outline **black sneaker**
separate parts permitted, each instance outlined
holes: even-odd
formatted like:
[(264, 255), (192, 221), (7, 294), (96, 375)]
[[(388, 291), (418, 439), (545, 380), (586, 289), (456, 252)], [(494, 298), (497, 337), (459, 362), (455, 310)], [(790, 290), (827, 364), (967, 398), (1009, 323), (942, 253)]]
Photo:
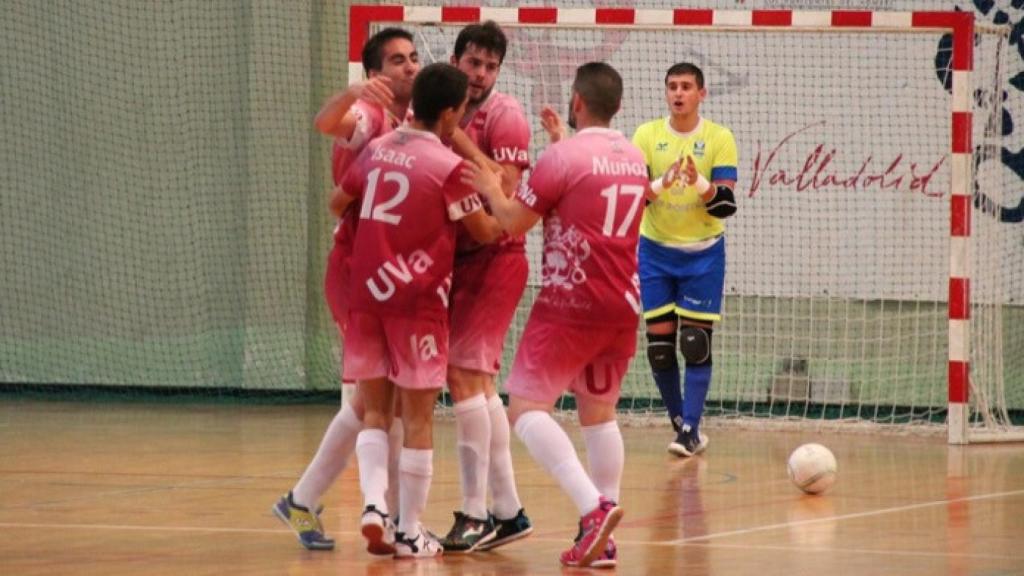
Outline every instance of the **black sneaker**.
[(681, 457), (690, 457), (699, 454), (705, 450), (709, 442), (708, 436), (695, 432), (688, 423), (682, 427), (674, 441), (669, 444), (668, 449), (669, 452)]
[(441, 541), (445, 553), (471, 553), (494, 538), (496, 534), (491, 518), (483, 519), (474, 518), (459, 511), (454, 512), (455, 521), (449, 532)]
[(476, 550), (484, 551), (493, 549), (523, 538), (532, 533), (533, 529), (532, 525), (529, 519), (525, 514), (524, 509), (521, 508), (513, 518), (504, 520), (496, 518), (492, 513), (489, 518), (494, 527), (493, 536), (477, 546)]

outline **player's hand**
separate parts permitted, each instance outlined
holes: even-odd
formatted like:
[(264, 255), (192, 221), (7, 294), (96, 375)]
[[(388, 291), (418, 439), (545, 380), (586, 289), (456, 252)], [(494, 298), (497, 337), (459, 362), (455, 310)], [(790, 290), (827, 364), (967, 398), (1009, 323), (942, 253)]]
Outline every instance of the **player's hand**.
[(495, 196), (503, 196), (500, 173), (494, 171), (488, 166), (483, 166), (471, 161), (466, 161), (463, 165), (460, 175), (460, 179), (463, 184), (470, 186), (481, 193), (489, 199)]
[(392, 82), (390, 78), (383, 76), (375, 76), (374, 78), (358, 83), (353, 87), (358, 98), (370, 103), (378, 105), (385, 109), (389, 108), (395, 98), (391, 86)]
[(566, 126), (557, 112), (552, 107), (545, 105), (540, 114), (542, 128), (548, 133), (551, 144), (557, 142), (564, 138), (566, 134)]
[(678, 159), (663, 173), (661, 181), (663, 191), (670, 189), (681, 176), (682, 164), (682, 159)]
[(685, 165), (683, 168), (681, 175), (687, 186), (692, 186), (697, 183), (699, 174), (694, 160), (692, 156), (687, 155)]

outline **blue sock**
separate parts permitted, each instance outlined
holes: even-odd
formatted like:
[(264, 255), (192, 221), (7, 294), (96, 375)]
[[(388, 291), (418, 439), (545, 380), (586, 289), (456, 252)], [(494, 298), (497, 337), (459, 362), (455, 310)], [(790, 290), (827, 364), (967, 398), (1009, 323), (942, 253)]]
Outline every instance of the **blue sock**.
[(682, 404), (683, 423), (688, 425), (697, 433), (700, 420), (704, 411), (704, 407), (711, 380), (712, 364), (703, 364), (701, 365), (687, 365), (685, 369), (685, 392)]
[(661, 371), (653, 371), (654, 379), (659, 391), (664, 404), (668, 411), (669, 416), (674, 425), (677, 429), (681, 427), (683, 419), (683, 401), (681, 389), (681, 377), (678, 369), (672, 369)]

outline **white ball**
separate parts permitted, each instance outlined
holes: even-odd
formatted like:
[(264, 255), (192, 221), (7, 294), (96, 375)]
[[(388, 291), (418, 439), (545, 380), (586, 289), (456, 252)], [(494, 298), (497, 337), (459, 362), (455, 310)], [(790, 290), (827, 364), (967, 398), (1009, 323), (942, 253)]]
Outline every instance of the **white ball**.
[(788, 473), (790, 478), (798, 488), (809, 494), (819, 494), (830, 488), (836, 480), (837, 468), (837, 462), (831, 451), (823, 445), (815, 443), (809, 443), (799, 446), (790, 456), (788, 462)]

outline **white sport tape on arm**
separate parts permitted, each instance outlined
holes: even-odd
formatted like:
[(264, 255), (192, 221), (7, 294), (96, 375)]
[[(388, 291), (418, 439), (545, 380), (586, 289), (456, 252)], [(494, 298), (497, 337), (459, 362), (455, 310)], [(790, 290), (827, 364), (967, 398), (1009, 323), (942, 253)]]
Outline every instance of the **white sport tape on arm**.
[(651, 189), (654, 194), (660, 194), (664, 189), (662, 178), (659, 177), (651, 181), (650, 184)]

